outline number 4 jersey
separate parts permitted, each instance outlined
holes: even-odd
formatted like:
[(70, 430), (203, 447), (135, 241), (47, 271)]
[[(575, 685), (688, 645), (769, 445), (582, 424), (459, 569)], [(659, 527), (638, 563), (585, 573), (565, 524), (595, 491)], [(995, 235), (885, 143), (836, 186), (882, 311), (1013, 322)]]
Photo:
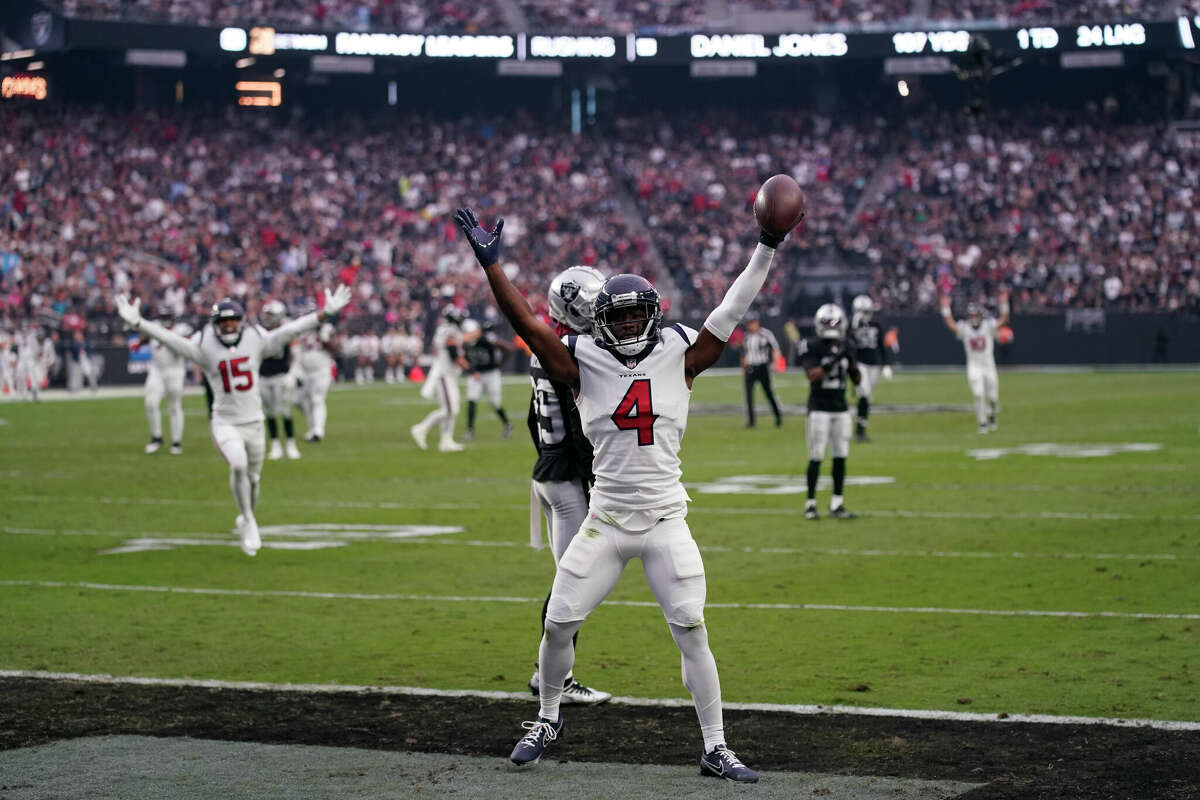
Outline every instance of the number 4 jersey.
[(679, 453), (687, 422), (691, 392), (686, 383), (684, 368), (685, 354), (698, 335), (696, 330), (677, 324), (663, 327), (660, 340), (640, 359), (628, 358), (603, 347), (590, 337), (570, 336), (563, 338), (578, 365), (581, 380), (577, 403), (584, 431), (594, 449), (592, 507), (604, 511), (613, 523), (628, 530), (645, 530), (661, 518), (685, 515), (688, 496), (682, 485)]

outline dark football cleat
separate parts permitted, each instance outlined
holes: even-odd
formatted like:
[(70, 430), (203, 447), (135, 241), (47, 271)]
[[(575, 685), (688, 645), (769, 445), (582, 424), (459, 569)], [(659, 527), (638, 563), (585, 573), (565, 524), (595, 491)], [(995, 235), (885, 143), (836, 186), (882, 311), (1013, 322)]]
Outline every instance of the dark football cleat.
[(805, 507), (804, 515), (807, 520), (814, 521), (818, 521), (820, 517), (816, 505), (811, 505)]
[(510, 760), (513, 764), (521, 767), (532, 766), (538, 763), (549, 743), (557, 738), (563, 727), (563, 721), (561, 717), (556, 723), (540, 717), (534, 722), (527, 721), (522, 723), (522, 727), (528, 731), (516, 745), (510, 756)]
[(759, 778), (758, 774), (744, 765), (733, 752), (724, 745), (717, 745), (713, 750), (703, 755), (700, 761), (702, 775), (717, 778), (721, 778), (735, 782), (750, 783), (756, 783)]
[(830, 511), (830, 516), (839, 519), (853, 519), (857, 518), (857, 514), (849, 510), (844, 505)]

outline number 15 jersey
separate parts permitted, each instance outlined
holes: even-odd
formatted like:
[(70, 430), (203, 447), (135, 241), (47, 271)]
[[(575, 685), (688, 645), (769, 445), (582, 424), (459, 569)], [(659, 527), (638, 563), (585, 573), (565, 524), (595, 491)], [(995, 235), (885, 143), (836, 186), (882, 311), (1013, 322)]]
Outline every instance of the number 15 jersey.
[(657, 342), (641, 360), (628, 358), (603, 347), (590, 337), (572, 336), (563, 338), (578, 365), (580, 386), (577, 402), (583, 429), (594, 450), (592, 506), (609, 516), (612, 522), (628, 530), (645, 530), (662, 517), (684, 516), (689, 497), (682, 484), (679, 453), (687, 422), (691, 391), (687, 386), (684, 369), (685, 353), (698, 336), (696, 330), (677, 324), (664, 327)]

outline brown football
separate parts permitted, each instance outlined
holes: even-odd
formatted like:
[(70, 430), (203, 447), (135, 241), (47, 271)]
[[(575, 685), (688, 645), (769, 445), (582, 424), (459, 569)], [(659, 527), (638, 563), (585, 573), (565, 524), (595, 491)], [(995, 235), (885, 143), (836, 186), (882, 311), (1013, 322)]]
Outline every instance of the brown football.
[(785, 174), (776, 174), (762, 184), (755, 198), (753, 209), (756, 220), (762, 229), (774, 235), (779, 236), (789, 233), (804, 217), (806, 205), (805, 195), (794, 179)]

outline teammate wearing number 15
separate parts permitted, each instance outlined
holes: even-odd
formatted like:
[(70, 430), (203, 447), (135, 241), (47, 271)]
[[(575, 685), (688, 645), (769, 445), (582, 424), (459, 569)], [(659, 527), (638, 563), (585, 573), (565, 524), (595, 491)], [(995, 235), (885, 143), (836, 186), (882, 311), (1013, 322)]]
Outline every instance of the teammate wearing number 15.
[(269, 331), (259, 326), (244, 327), (244, 310), (237, 301), (226, 299), (213, 306), (210, 321), (196, 338), (186, 339), (156, 323), (140, 317), (140, 300), (129, 301), (124, 295), (117, 298), (117, 313), (127, 325), (139, 333), (160, 342), (183, 358), (200, 366), (211, 393), (210, 430), (215, 445), (230, 466), (230, 483), (239, 511), (236, 524), (243, 552), (251, 556), (256, 554), (261, 544), (254, 508), (258, 500), (260, 476), (266, 449), (259, 371), (264, 356), (275, 352), (295, 338), (317, 328), (323, 318), (333, 318), (350, 300), (351, 290), (343, 285), (332, 293), (327, 290), (324, 311), (309, 314)]
[(501, 311), (533, 351), (549, 378), (569, 386), (576, 398), (584, 433), (593, 446), (593, 485), (587, 517), (559, 560), (547, 609), (540, 651), (540, 708), (537, 720), (523, 723), (527, 733), (519, 740), (509, 759), (520, 767), (534, 765), (563, 728), (560, 707), (564, 682), (573, 665), (572, 637), (613, 588), (629, 560), (641, 557), (647, 581), (658, 601), (682, 657), (683, 683), (692, 695), (703, 737), (702, 774), (751, 783), (758, 777), (725, 746), (719, 677), (704, 623), (706, 585), (703, 561), (686, 521), (688, 496), (681, 482), (679, 451), (686, 426), (693, 379), (719, 359), (728, 339), (762, 287), (781, 237), (763, 233), (749, 263), (699, 331), (678, 324), (663, 326), (659, 294), (647, 280), (637, 275), (617, 275), (605, 281), (594, 305), (595, 336), (559, 336), (538, 319), (499, 266), (501, 219), (492, 232), (483, 228), (469, 209), (458, 209), (455, 219), (482, 265)]

